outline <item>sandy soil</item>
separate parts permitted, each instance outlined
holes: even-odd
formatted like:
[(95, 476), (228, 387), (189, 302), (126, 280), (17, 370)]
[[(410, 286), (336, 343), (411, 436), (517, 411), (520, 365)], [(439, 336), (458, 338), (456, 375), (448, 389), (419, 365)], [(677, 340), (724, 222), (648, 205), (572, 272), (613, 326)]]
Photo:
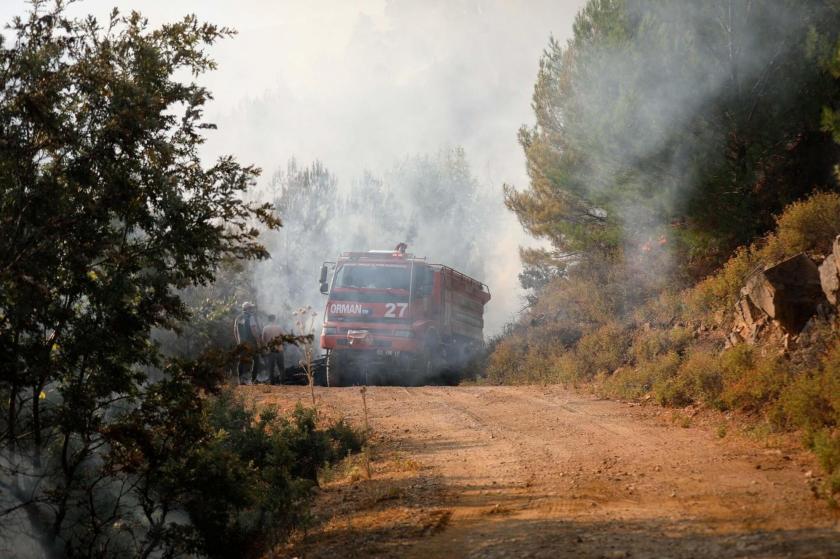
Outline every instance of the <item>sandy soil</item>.
[[(316, 498), (314, 528), (277, 554), (292, 557), (591, 557), (595, 558), (794, 557), (840, 557), (840, 517), (810, 491), (817, 471), (812, 458), (793, 447), (774, 448), (733, 434), (721, 438), (714, 428), (689, 426), (689, 421), (671, 422), (660, 409), (606, 401), (552, 387), (476, 387), (368, 388), (367, 401), (373, 437), (372, 478), (368, 481), (359, 460), (324, 483)], [(362, 402), (358, 388), (316, 389), (321, 410), (362, 424)], [(310, 397), (305, 387), (246, 387), (241, 389), (260, 405), (273, 404), (285, 409)]]

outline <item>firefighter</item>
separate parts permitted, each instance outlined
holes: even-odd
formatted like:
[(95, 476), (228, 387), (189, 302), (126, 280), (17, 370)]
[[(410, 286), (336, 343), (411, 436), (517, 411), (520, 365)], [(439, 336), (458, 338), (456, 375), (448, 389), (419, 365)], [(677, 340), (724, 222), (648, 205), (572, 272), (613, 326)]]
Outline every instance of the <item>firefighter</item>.
[[(242, 313), (236, 317), (234, 328), (234, 335), (237, 343), (241, 348), (238, 372), (240, 384), (256, 383), (259, 372), (260, 364), (259, 354), (261, 338), (261, 329), (256, 314), (256, 306), (248, 301), (242, 304)], [(250, 380), (243, 376), (250, 367)]]
[[(277, 322), (276, 315), (270, 314), (268, 317), (268, 322), (262, 330), (262, 343), (267, 351), (265, 364), (270, 384), (281, 384), (284, 380), (284, 345), (283, 340), (284, 332)], [(279, 379), (275, 374), (275, 369), (279, 370)]]

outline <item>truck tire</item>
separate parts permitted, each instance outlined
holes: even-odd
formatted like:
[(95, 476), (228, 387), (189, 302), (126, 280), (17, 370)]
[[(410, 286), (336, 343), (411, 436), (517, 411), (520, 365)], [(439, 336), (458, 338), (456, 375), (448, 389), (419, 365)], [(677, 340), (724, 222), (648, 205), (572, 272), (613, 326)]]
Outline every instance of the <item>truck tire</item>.
[(438, 377), (440, 384), (444, 386), (456, 386), (460, 384), (461, 378), (461, 373), (459, 368), (448, 367), (441, 371)]
[(339, 355), (333, 350), (328, 350), (326, 360), (326, 382), (327, 386), (334, 387), (342, 386), (341, 381), (341, 367)]
[(326, 375), (329, 387), (339, 387), (359, 385), (363, 384), (362, 377), (354, 360), (344, 351), (338, 351), (330, 350), (327, 356), (326, 369)]
[(424, 343), (423, 350), (417, 357), (415, 368), (415, 372), (412, 384), (418, 386), (434, 383), (444, 367), (443, 350), (442, 345), (436, 331), (430, 331), (426, 336)]

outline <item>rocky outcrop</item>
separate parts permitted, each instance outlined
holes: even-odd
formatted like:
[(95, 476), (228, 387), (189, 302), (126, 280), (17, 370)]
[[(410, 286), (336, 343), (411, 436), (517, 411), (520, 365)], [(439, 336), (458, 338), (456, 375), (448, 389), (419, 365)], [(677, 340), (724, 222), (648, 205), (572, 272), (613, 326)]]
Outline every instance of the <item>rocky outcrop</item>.
[(787, 349), (790, 342), (798, 339), (805, 326), (820, 318), (824, 319), (837, 312), (840, 305), (840, 234), (832, 244), (832, 251), (827, 257), (816, 256), (816, 261), (803, 252), (757, 272), (750, 276), (743, 288), (735, 309), (735, 324), (727, 338), (727, 346), (745, 342), (752, 344), (759, 342), (780, 343)]
[(759, 338), (771, 325), (769, 316), (763, 311), (752, 303), (749, 297), (742, 295), (736, 306), (736, 324), (728, 340), (730, 345), (735, 345), (743, 341), (754, 344)]
[(840, 300), (840, 236), (838, 236), (833, 243), (833, 252), (827, 256), (819, 268), (819, 272), (822, 289), (826, 298), (831, 305), (837, 305)]
[(826, 300), (820, 279), (820, 272), (815, 262), (803, 252), (775, 265), (766, 268), (750, 277), (742, 291), (743, 295), (758, 309), (775, 322), (787, 333), (798, 333)]

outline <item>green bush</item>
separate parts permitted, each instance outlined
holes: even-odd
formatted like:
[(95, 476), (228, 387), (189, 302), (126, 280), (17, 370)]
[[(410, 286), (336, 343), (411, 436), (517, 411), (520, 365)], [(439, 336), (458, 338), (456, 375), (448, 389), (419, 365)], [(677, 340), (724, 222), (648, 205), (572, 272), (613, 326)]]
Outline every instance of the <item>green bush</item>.
[(196, 540), (200, 545), (195, 549), (212, 557), (259, 556), (271, 545), (285, 538), (292, 529), (306, 526), (310, 489), (316, 482), (319, 467), (336, 462), (363, 445), (362, 435), (340, 421), (324, 429), (317, 427), (315, 410), (298, 405), (289, 417), (281, 416), (274, 407), (260, 410), (245, 405), (242, 399), (230, 391), (225, 391), (207, 399), (207, 417), (210, 429), (215, 435), (178, 479), (190, 496), (186, 509), (198, 536)]

